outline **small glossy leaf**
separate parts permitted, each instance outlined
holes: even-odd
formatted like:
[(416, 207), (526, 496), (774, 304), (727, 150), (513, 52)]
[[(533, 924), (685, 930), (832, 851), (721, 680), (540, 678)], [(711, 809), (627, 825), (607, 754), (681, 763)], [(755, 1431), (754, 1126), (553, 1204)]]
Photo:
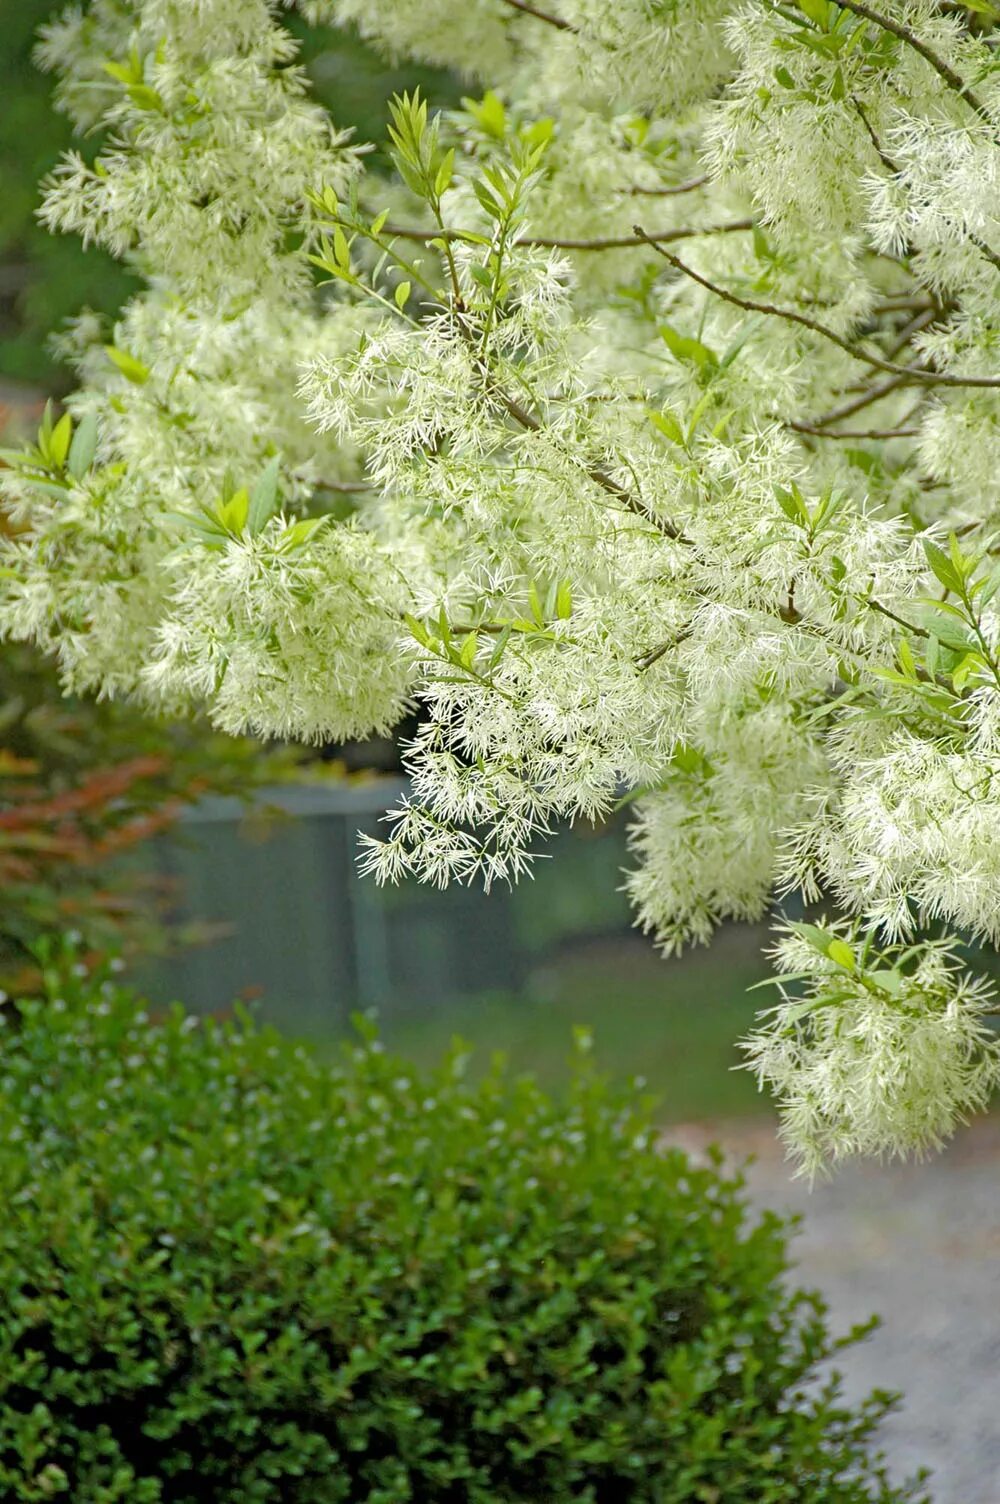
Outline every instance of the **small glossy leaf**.
[(105, 351), (109, 358), (123, 376), (129, 381), (137, 385), (146, 384), (151, 374), (150, 369), (143, 363), (130, 353), (112, 345), (105, 345)]
[(96, 414), (90, 412), (85, 415), (77, 427), (71, 442), (68, 455), (67, 467), (72, 477), (78, 480), (82, 478), (90, 468), (95, 457), (98, 437), (98, 425)]
[(250, 496), (247, 517), (247, 527), (251, 536), (257, 536), (279, 508), (278, 489), (278, 482), (280, 470), (280, 461), (278, 456), (274, 456), (268, 463), (258, 480)]

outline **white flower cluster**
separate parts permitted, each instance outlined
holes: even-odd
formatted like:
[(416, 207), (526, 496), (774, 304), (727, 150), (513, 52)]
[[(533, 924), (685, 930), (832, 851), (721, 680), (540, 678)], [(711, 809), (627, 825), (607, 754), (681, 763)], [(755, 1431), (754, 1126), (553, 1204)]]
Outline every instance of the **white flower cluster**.
[(782, 1132), (805, 1174), (812, 1176), (847, 1156), (921, 1155), (940, 1146), (970, 1113), (983, 1109), (1000, 1080), (1000, 1045), (983, 1018), (996, 1003), (991, 989), (962, 971), (945, 944), (925, 945), (914, 958), (900, 951), (876, 952), (869, 942), (858, 945), (849, 923), (828, 926), (790, 925), (775, 951), (779, 974), (792, 974), (805, 986), (801, 992), (782, 991), (782, 1001), (765, 1015), (767, 1022), (745, 1043), (749, 1066), (783, 1099)]
[[(996, 477), (1000, 444), (1000, 79), (994, 62), (1000, 29), (985, 11), (924, 0), (622, 0), (299, 0), (306, 18), (356, 28), (389, 55), (450, 64), (470, 81), (463, 108), (435, 115), (416, 97), (392, 103), (392, 173), (370, 169), (310, 98), (277, 0), (95, 0), (47, 28), (41, 56), (59, 75), (56, 98), (82, 129), (103, 126), (107, 143), (92, 167), (72, 156), (47, 185), (43, 218), (122, 254), (146, 282), (111, 331), (84, 314), (64, 340), (82, 387), (6, 470), (0, 632), (41, 642), (59, 657), (66, 684), (181, 709), (196, 702), (224, 727), (316, 739), (384, 731), (415, 704), (411, 795), (363, 859), (381, 880), (510, 881), (525, 872), (555, 822), (632, 808), (634, 869), (625, 878), (639, 921), (667, 951), (707, 939), (721, 919), (762, 915), (777, 884), (835, 900), (850, 917), (807, 944), (781, 942), (808, 980), (752, 1041), (751, 1062), (786, 1102), (785, 1133), (805, 1160), (925, 1147), (983, 1098), (995, 1074), (983, 1031), (984, 994), (925, 932), (934, 923), (1000, 939), (1000, 630)], [(874, 944), (907, 944), (905, 956), (868, 964)]]

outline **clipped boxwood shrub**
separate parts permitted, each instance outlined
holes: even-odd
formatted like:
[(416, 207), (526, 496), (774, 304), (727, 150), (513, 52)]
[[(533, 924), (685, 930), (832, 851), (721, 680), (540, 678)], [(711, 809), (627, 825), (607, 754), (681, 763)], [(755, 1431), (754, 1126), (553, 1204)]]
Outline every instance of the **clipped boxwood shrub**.
[(334, 1067), (250, 1023), (202, 1024), (178, 1011), (155, 1021), (112, 984), (65, 983), (48, 1001), (20, 1004), (0, 1034), (0, 1491), (3, 1501), (70, 1499), (86, 1504), (290, 1501), (312, 1504), (693, 1504), (912, 1500), (915, 1490), (892, 1488), (866, 1448), (887, 1399), (846, 1407), (832, 1382), (803, 1388), (831, 1347), (818, 1298), (785, 1289), (785, 1227), (773, 1216), (751, 1226), (737, 1180), (658, 1149), (644, 1108), (615, 1094), (582, 1062), (569, 1098), (560, 1104), (498, 1066), (476, 1085), (464, 1080), (461, 1052), (423, 1079), (367, 1037)]

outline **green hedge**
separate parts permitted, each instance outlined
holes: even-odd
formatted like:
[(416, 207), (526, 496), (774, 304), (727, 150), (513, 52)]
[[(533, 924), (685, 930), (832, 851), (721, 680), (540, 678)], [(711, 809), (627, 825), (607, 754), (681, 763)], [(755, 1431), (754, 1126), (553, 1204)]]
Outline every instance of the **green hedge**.
[(308, 1501), (312, 1504), (568, 1504), (762, 1504), (915, 1499), (915, 1491), (890, 1487), (866, 1450), (885, 1398), (847, 1408), (832, 1384), (802, 1388), (831, 1346), (817, 1298), (785, 1289), (785, 1229), (775, 1217), (749, 1223), (738, 1181), (657, 1149), (644, 1108), (611, 1092), (582, 1060), (571, 1095), (560, 1104), (497, 1067), (475, 1087), (465, 1083), (460, 1052), (424, 1079), (366, 1038), (332, 1069), (273, 1034), (240, 1025), (200, 1024), (178, 1012), (154, 1021), (117, 988), (51, 978), (51, 997), (8, 1012), (0, 1044), (0, 1491), (3, 1501), (70, 1499), (88, 1503)]

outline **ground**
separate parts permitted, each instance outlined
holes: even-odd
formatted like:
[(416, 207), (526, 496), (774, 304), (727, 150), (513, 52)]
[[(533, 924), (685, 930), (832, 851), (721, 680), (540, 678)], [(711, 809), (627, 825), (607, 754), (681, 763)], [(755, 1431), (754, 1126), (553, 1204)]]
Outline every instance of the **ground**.
[(696, 1152), (714, 1138), (737, 1160), (756, 1155), (747, 1175), (756, 1203), (801, 1214), (803, 1226), (794, 1246), (799, 1282), (820, 1288), (829, 1302), (834, 1329), (843, 1330), (879, 1311), (882, 1328), (839, 1358), (850, 1398), (876, 1387), (904, 1391), (903, 1407), (883, 1426), (882, 1439), (894, 1476), (901, 1479), (922, 1464), (932, 1468), (931, 1491), (935, 1504), (1000, 1504), (1000, 1195), (1000, 1119), (995, 1115), (966, 1129), (942, 1155), (919, 1164), (851, 1166), (812, 1189), (793, 1179), (767, 1121), (677, 1125), (668, 1131), (671, 1139)]

